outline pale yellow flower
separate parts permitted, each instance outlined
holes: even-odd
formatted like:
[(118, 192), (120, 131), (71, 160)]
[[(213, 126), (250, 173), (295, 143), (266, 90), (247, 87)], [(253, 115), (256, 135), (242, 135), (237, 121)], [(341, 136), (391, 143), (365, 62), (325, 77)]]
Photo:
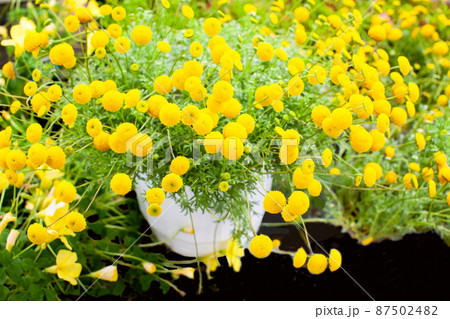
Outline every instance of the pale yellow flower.
[(232, 267), (235, 272), (239, 272), (241, 267), (241, 262), (240, 258), (245, 255), (244, 254), (244, 250), (237, 240), (231, 240), (228, 245), (226, 251), (226, 256), (229, 266)]
[(20, 57), (24, 50), (24, 41), (25, 35), (29, 32), (33, 32), (36, 30), (36, 26), (34, 22), (24, 17), (22, 17), (17, 25), (12, 26), (10, 30), (11, 39), (2, 40), (1, 45), (4, 46), (15, 46), (15, 56)]
[(118, 274), (117, 267), (112, 265), (110, 265), (99, 270), (91, 273), (87, 276), (93, 277), (91, 278), (96, 278), (107, 281), (114, 282), (118, 280)]
[(181, 275), (185, 276), (191, 279), (194, 279), (194, 275), (195, 269), (191, 267), (186, 268), (176, 269), (172, 270), (172, 275), (176, 278), (177, 278)]
[(73, 285), (77, 285), (76, 277), (77, 279), (80, 275), (82, 268), (82, 264), (76, 263), (77, 259), (77, 254), (73, 252), (66, 250), (60, 250), (57, 255), (56, 260), (56, 265), (49, 267), (44, 270), (45, 272), (57, 274), (59, 278), (69, 282)]
[(7, 238), (6, 247), (7, 250), (10, 251), (11, 251), (12, 247), (14, 246), (16, 241), (19, 234), (19, 231), (15, 229), (11, 229), (11, 230)]

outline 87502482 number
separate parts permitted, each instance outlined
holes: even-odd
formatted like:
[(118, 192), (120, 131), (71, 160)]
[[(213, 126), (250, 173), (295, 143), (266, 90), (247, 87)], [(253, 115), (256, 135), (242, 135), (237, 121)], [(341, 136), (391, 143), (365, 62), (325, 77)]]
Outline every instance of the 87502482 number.
[(419, 315), (419, 316), (423, 315), (428, 316), (437, 316), (437, 310), (438, 310), (437, 306), (416, 306), (418, 307), (410, 306), (376, 306), (376, 315), (393, 315), (391, 316), (399, 315), (414, 316)]

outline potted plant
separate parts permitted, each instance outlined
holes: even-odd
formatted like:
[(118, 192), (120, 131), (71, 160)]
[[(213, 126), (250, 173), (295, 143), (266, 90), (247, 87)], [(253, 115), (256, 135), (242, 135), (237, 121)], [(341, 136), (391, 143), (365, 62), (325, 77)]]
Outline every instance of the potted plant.
[[(448, 235), (449, 173), (446, 144), (436, 138), (448, 136), (445, 104), (450, 94), (439, 80), (438, 97), (426, 98), (418, 74), (444, 74), (439, 66), (435, 71), (421, 71), (403, 45), (419, 34), (430, 41), (432, 57), (448, 67), (448, 44), (437, 36), (446, 30), (412, 29), (416, 22), (406, 16), (422, 14), (423, 8), (403, 11), (400, 22), (390, 18), (395, 8), (387, 8), (385, 14), (373, 15), (371, 8), (384, 12), (377, 4), (352, 6), (349, 2), (337, 12), (332, 6), (321, 9), (273, 1), (269, 11), (235, 2), (229, 5), (228, 12), (162, 1), (158, 8), (129, 10), (133, 3), (115, 6), (95, 4), (51, 7), (45, 4), (29, 8), (38, 19), (33, 27), (23, 31), (22, 37), (5, 42), (14, 45), (15, 59), (3, 65), (2, 105), (7, 105), (0, 135), (0, 173), (1, 205), (9, 210), (2, 218), (0, 231), (14, 224), (6, 240), (9, 250), (0, 260), (7, 268), (17, 256), (38, 261), (42, 282), (55, 275), (88, 293), (83, 276), (114, 282), (120, 277), (116, 266), (127, 267), (130, 282), (145, 275), (143, 290), (155, 279), (164, 289), (177, 288), (164, 275), (194, 277), (195, 269), (184, 265), (205, 263), (208, 274), (218, 266), (217, 258), (226, 255), (229, 265), (238, 271), (245, 246), (256, 258), (265, 258), (272, 252), (290, 254), (294, 268), (307, 268), (312, 275), (340, 269), (342, 258), (338, 250), (326, 247), (314, 252), (306, 227), (307, 221), (321, 220), (342, 226), (363, 244), (408, 233), (432, 229)], [(282, 225), (295, 225), (304, 239), (304, 248), (284, 253), (276, 240), (258, 232), (264, 212), (278, 216)], [(191, 259), (175, 261), (149, 249), (161, 244)], [(438, 108), (431, 113), (423, 102), (437, 100)], [(139, 208), (149, 225), (142, 228)], [(12, 275), (14, 284), (21, 287), (21, 277)]]

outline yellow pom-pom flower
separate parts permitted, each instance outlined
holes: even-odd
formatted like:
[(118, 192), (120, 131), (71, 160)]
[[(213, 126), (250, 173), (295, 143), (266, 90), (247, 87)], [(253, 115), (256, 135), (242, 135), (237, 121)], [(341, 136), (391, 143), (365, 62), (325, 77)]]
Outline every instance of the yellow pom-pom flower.
[(145, 45), (149, 43), (151, 41), (152, 37), (152, 33), (151, 29), (147, 26), (143, 25), (136, 25), (138, 26), (134, 27), (131, 33), (131, 38), (136, 44), (141, 45)]
[(301, 248), (297, 250), (297, 251), (294, 255), (293, 260), (293, 264), (295, 268), (300, 268), (304, 266), (306, 262), (307, 258), (307, 255), (304, 249), (302, 248)]
[(162, 183), (162, 187), (166, 192), (170, 193), (174, 193), (178, 191), (183, 185), (183, 181), (181, 177), (178, 175), (173, 173), (169, 173), (163, 178)]
[(190, 164), (189, 159), (183, 156), (178, 156), (172, 160), (170, 167), (170, 170), (171, 172), (180, 176), (184, 175), (188, 170), (190, 166)]
[(342, 257), (341, 253), (337, 250), (336, 249), (332, 249), (330, 250), (329, 259), (329, 268), (331, 272), (333, 272), (337, 270), (341, 267), (342, 261)]
[(41, 140), (43, 130), (41, 125), (38, 123), (34, 123), (30, 125), (29, 125), (26, 131), (26, 137), (29, 142), (34, 144), (35, 143), (39, 142), (40, 138)]
[(211, 17), (205, 20), (203, 24), (203, 30), (207, 35), (211, 37), (215, 36), (219, 34), (221, 30), (221, 23), (218, 19)]
[(79, 232), (83, 231), (86, 227), (86, 219), (81, 213), (74, 211), (68, 214), (65, 219), (67, 227), (74, 232)]
[(48, 234), (47, 229), (40, 224), (38, 223), (34, 223), (28, 227), (27, 234), (28, 238), (33, 244), (40, 245), (41, 245), (47, 242)]
[(257, 48), (257, 54), (260, 60), (264, 62), (268, 62), (269, 61), (274, 57), (275, 51), (273, 47), (270, 43), (263, 42), (259, 44)]
[(266, 194), (266, 195), (263, 202), (263, 206), (265, 210), (269, 213), (274, 214), (280, 213), (283, 209), (286, 204), (286, 198), (282, 192), (278, 191), (271, 191)]
[(326, 269), (328, 265), (328, 259), (322, 254), (314, 254), (314, 255), (310, 257), (307, 264), (307, 268), (310, 273), (313, 274), (317, 275), (323, 273)]
[(121, 173), (116, 173), (113, 177), (110, 182), (110, 186), (114, 193), (118, 195), (125, 195), (129, 192), (131, 191), (132, 186), (132, 182), (130, 178), (127, 174)]
[(273, 244), (271, 239), (267, 236), (262, 234), (254, 237), (251, 241), (249, 245), (249, 249), (250, 251), (255, 257), (260, 258), (264, 258), (270, 255), (271, 252), (273, 248)]
[(159, 205), (160, 205), (164, 202), (165, 198), (165, 194), (162, 188), (153, 188), (146, 191), (146, 199), (150, 205), (155, 203)]
[(76, 193), (76, 188), (69, 182), (65, 181), (61, 181), (57, 186), (55, 190), (55, 196), (57, 200), (69, 204), (75, 200), (77, 192)]
[(111, 14), (112, 18), (116, 21), (120, 21), (124, 19), (126, 16), (126, 10), (122, 6), (118, 6), (113, 9), (112, 8)]

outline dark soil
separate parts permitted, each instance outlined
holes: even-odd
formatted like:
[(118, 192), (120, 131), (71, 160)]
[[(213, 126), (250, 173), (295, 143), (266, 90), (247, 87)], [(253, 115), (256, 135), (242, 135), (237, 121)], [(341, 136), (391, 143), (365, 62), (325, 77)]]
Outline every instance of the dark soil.
[[(197, 271), (195, 280), (182, 277), (174, 282), (180, 289), (186, 292), (186, 296), (182, 297), (172, 289), (165, 296), (154, 282), (147, 294), (136, 296), (135, 292), (124, 292), (124, 299), (133, 300), (303, 300), (369, 300), (373, 299), (382, 301), (391, 300), (449, 300), (449, 294), (444, 292), (450, 283), (450, 249), (439, 236), (433, 233), (407, 235), (400, 241), (385, 241), (364, 246), (359, 244), (346, 233), (342, 233), (341, 229), (327, 224), (313, 223), (307, 225), (310, 233), (324, 249), (337, 248), (343, 255), (343, 268), (333, 273), (327, 271), (320, 275), (312, 275), (305, 269), (294, 269), (291, 256), (272, 254), (264, 259), (256, 259), (247, 250), (242, 260), (241, 272), (236, 273), (228, 267), (225, 257), (219, 259), (222, 265), (213, 275), (214, 279), (207, 279), (203, 272), (203, 293), (197, 295), (198, 281)], [(301, 245), (300, 235), (294, 227), (264, 228), (260, 231), (282, 241), (282, 249), (294, 251)], [(182, 258), (172, 252), (168, 254), (171, 259)], [(322, 252), (319, 247), (313, 245), (314, 252)]]

